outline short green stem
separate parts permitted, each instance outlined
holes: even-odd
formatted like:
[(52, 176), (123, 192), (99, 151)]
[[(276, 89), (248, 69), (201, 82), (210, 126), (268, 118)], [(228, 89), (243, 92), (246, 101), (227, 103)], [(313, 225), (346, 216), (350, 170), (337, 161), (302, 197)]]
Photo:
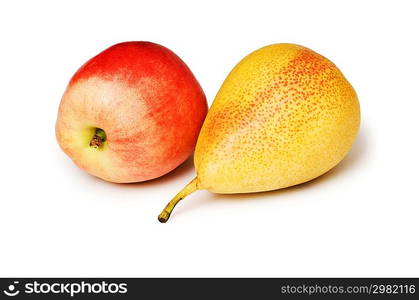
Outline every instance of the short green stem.
[(101, 147), (106, 140), (106, 135), (105, 131), (99, 128), (95, 128), (95, 133), (90, 142), (89, 146), (94, 148), (96, 149)]
[(183, 199), (190, 194), (198, 189), (197, 185), (198, 181), (197, 177), (196, 177), (187, 185), (169, 202), (163, 210), (158, 217), (158, 220), (162, 223), (166, 223), (170, 217), (171, 214), (175, 206)]

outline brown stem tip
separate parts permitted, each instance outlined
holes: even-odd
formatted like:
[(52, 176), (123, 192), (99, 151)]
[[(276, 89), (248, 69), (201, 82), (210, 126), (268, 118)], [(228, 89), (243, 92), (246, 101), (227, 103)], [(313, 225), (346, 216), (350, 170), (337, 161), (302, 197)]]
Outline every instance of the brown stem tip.
[(158, 221), (161, 223), (166, 223), (168, 220), (170, 216), (170, 213), (169, 213), (165, 211), (163, 211), (158, 217)]

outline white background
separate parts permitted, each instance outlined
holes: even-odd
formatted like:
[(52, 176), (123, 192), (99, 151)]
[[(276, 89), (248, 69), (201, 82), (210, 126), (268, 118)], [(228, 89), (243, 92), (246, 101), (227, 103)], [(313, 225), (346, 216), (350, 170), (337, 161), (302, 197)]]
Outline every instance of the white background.
[[(154, 1), (2, 1), (0, 5), (0, 99), (1, 103), (0, 132), (0, 198), (0, 276), (314, 276), (419, 276), (419, 221), (418, 172), (419, 68), (418, 7), (414, 1), (206, 1)], [(127, 40), (148, 40), (168, 46), (187, 63), (201, 83), (210, 104), (227, 73), (246, 54), (268, 44), (286, 42), (304, 45), (324, 55), (336, 63), (358, 92), (362, 111), (362, 127), (354, 148), (339, 166), (315, 181), (285, 190), (249, 195), (215, 195), (205, 191), (196, 192), (181, 203), (167, 224), (159, 224), (156, 217), (167, 201), (195, 176), (191, 159), (168, 175), (154, 181), (125, 185), (107, 183), (82, 172), (60, 150), (55, 140), (54, 128), (57, 109), (68, 80), (81, 64), (110, 45)]]

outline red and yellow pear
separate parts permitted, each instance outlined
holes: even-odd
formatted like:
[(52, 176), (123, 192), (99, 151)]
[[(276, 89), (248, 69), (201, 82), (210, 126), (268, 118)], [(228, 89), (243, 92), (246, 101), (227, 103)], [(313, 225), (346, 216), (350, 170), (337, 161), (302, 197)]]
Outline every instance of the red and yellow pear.
[(205, 189), (215, 193), (245, 193), (275, 190), (299, 184), (313, 179), (323, 174), (338, 164), (349, 151), (357, 135), (360, 123), (360, 109), (356, 93), (339, 69), (328, 59), (307, 48), (292, 44), (275, 44), (260, 49), (246, 56), (229, 74), (215, 98), (206, 118), (198, 139), (194, 160), (197, 176), (179, 193), (170, 202), (159, 216), (159, 222), (166, 222), (176, 204), (189, 194), (198, 189)]

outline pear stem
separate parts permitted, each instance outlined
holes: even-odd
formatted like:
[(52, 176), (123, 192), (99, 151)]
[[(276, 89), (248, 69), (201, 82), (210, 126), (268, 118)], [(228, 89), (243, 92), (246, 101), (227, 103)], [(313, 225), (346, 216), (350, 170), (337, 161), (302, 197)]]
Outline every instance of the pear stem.
[(198, 189), (197, 185), (198, 179), (197, 181), (197, 177), (196, 177), (188, 184), (170, 201), (163, 210), (158, 217), (158, 220), (162, 223), (166, 223), (168, 220), (175, 206), (183, 199), (190, 194)]

